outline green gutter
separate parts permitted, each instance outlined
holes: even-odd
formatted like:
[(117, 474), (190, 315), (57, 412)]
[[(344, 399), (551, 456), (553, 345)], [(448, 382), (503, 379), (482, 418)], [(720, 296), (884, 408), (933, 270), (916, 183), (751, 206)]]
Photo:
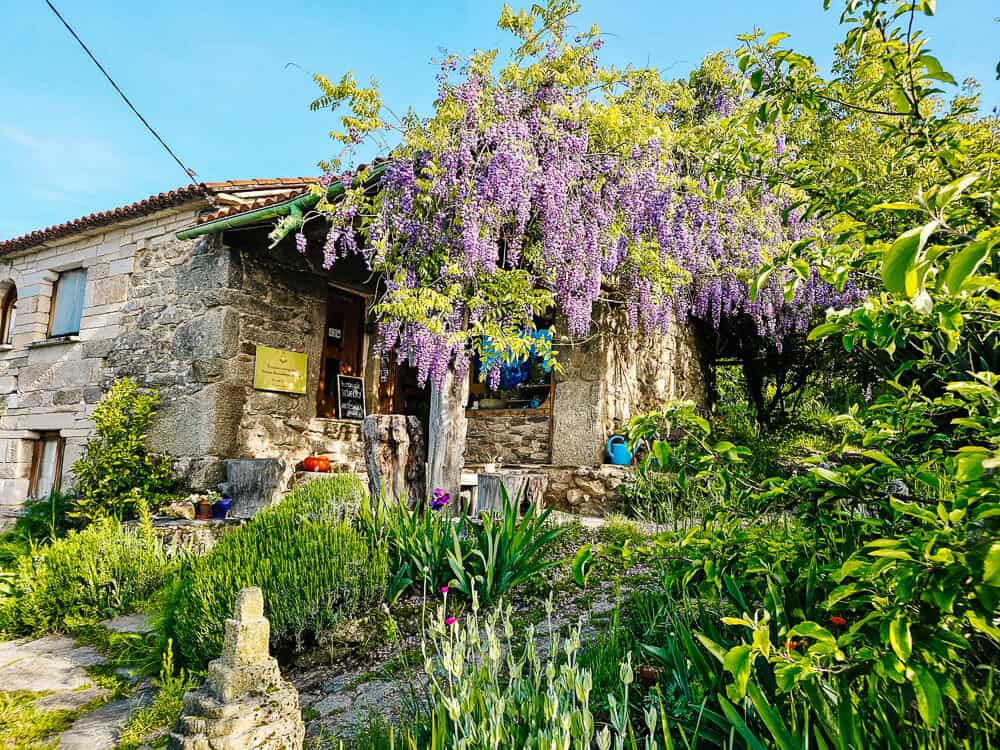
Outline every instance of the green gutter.
[[(187, 240), (206, 235), (249, 226), (273, 220), (287, 215), (303, 214), (313, 208), (319, 202), (320, 196), (310, 193), (306, 193), (300, 196), (258, 209), (218, 219), (183, 229), (175, 234), (178, 239)], [(385, 162), (376, 165), (371, 169), (365, 181), (365, 187), (373, 186), (385, 171)], [(334, 182), (327, 188), (326, 199), (332, 201), (344, 193), (345, 188), (342, 182)], [(356, 177), (352, 183), (352, 187), (357, 187), (360, 183)]]

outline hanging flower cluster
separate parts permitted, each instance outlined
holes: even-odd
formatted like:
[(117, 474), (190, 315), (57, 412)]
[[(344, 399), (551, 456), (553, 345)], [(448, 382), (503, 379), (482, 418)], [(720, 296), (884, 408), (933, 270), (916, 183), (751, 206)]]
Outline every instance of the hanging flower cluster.
[[(530, 335), (536, 315), (554, 309), (565, 322), (565, 336), (582, 337), (591, 331), (601, 304), (624, 306), (632, 326), (648, 332), (669, 327), (679, 315), (693, 314), (717, 326), (725, 316), (751, 316), (761, 336), (775, 339), (807, 328), (816, 308), (838, 304), (838, 292), (813, 277), (798, 285), (792, 300), (785, 299), (783, 280), (775, 278), (751, 301), (748, 283), (768, 250), (810, 231), (794, 219), (784, 227), (778, 198), (753, 207), (733, 188), (721, 197), (712, 196), (701, 176), (677, 165), (665, 84), (652, 71), (606, 70), (597, 63), (601, 42), (596, 28), (570, 42), (565, 39), (565, 22), (537, 7), (531, 14), (505, 15), (500, 22), (524, 41), (511, 64), (496, 74), (493, 53), (479, 53), (462, 66), (453, 55), (443, 62), (435, 115), (426, 121), (409, 116), (402, 127), (403, 141), (386, 162), (378, 191), (349, 188), (343, 200), (319, 205), (330, 227), (323, 251), (327, 268), (346, 254), (362, 253), (370, 268), (383, 274), (381, 347), (416, 365), (420, 378), (440, 382), (450, 367), (464, 373), (472, 351), (484, 340), (513, 359), (522, 358), (534, 343)], [(723, 91), (710, 90), (710, 110), (721, 118), (735, 106)]]

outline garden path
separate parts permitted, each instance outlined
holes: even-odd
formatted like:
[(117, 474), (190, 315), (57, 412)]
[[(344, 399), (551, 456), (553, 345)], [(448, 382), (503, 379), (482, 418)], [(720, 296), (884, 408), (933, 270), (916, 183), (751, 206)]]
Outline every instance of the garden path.
[[(338, 748), (338, 740), (354, 737), (375, 718), (396, 724), (415, 703), (425, 700), (427, 679), (420, 653), (420, 636), (412, 631), (388, 648), (377, 652), (367, 664), (359, 666), (334, 665), (292, 670), (286, 674), (300, 692), (300, 703), (306, 723), (306, 748)], [(614, 598), (609, 586), (601, 586), (584, 595), (580, 590), (557, 591), (551, 625), (546, 618), (536, 624), (536, 648), (543, 658), (549, 650), (551, 629), (562, 630), (581, 622), (584, 641), (597, 632), (596, 623), (614, 608)], [(543, 610), (541, 602), (537, 600), (514, 610), (516, 618)]]
[[(147, 691), (140, 688), (131, 697), (112, 699), (112, 690), (98, 684), (89, 670), (105, 665), (106, 659), (92, 646), (78, 645), (75, 639), (64, 635), (50, 635), (33, 639), (24, 638), (0, 643), (0, 693), (36, 695), (30, 707), (41, 713), (59, 712), (68, 725), (58, 736), (58, 750), (110, 750), (115, 747), (118, 735), (137, 703), (147, 699)], [(149, 627), (144, 619), (134, 618), (119, 618), (102, 624), (117, 632), (141, 632)], [(51, 737), (46, 744), (57, 738)]]

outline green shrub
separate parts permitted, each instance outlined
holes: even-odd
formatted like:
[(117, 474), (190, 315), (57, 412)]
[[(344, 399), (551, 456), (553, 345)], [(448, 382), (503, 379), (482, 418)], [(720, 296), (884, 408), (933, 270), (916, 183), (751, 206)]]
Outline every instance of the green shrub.
[(364, 490), (356, 477), (342, 476), (315, 481), (291, 493), (278, 505), (261, 511), (250, 522), (222, 538), (204, 557), (185, 560), (167, 597), (162, 627), (165, 636), (173, 638), (177, 655), (189, 666), (200, 668), (221, 652), (224, 620), (230, 616), (240, 588), (257, 585), (263, 589), (267, 617), (271, 620), (271, 646), (280, 652), (300, 648), (319, 632), (384, 600), (387, 576), (386, 552), (342, 518), (345, 504), (357, 503)]
[(65, 535), (69, 529), (75, 526), (67, 514), (73, 500), (72, 494), (53, 491), (47, 498), (29, 498), (25, 500), (21, 514), (14, 527), (4, 538), (40, 541), (50, 541)]
[(507, 497), (505, 489), (501, 488), (503, 510), (498, 517), (488, 512), (481, 513), (478, 524), (469, 524), (467, 536), (463, 539), (458, 528), (452, 526), (452, 550), (448, 554), (456, 588), (467, 597), (472, 598), (474, 592), (485, 605), (491, 605), (513, 588), (535, 577), (544, 571), (559, 564), (559, 561), (546, 559), (546, 553), (563, 532), (562, 528), (548, 525), (549, 509), (539, 513), (533, 502), (522, 516), (518, 516), (519, 501)]
[(143, 747), (149, 747), (145, 740), (153, 734), (172, 727), (182, 714), (184, 693), (196, 685), (183, 669), (177, 670), (173, 661), (172, 645), (169, 641), (162, 655), (158, 676), (151, 681), (157, 692), (152, 702), (142, 706), (130, 716), (119, 737), (117, 746), (118, 750), (138, 750)]
[(103, 519), (80, 531), (75, 531), (47, 546), (35, 546), (31, 553), (18, 557), (12, 580), (13, 593), (0, 601), (0, 631), (9, 634), (36, 633), (71, 630), (78, 626), (131, 610), (148, 598), (162, 586), (168, 571), (169, 564), (161, 545), (147, 525), (129, 529), (113, 519)]
[(72, 465), (77, 495), (71, 514), (88, 520), (109, 515), (127, 519), (135, 514), (137, 499), (141, 497), (154, 507), (160, 497), (173, 488), (170, 458), (151, 453), (146, 444), (147, 432), (159, 400), (157, 392), (141, 392), (132, 379), (124, 378), (115, 382), (96, 407), (92, 417), (96, 434), (86, 443), (83, 456)]
[[(390, 577), (388, 598), (391, 603), (407, 590), (423, 593), (435, 592), (440, 588), (449, 584), (453, 570), (449, 564), (449, 553), (458, 554), (463, 563), (467, 555), (468, 544), (468, 519), (464, 513), (457, 518), (427, 506), (411, 506), (407, 503), (372, 499), (363, 504), (357, 518), (358, 527), (387, 551)], [(458, 532), (459, 545), (453, 545), (452, 527)]]

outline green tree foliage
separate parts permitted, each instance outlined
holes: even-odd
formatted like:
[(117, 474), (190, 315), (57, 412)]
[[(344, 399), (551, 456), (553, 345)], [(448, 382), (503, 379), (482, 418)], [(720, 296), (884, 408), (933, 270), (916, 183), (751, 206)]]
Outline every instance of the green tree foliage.
[(169, 492), (173, 486), (170, 458), (150, 452), (147, 443), (147, 433), (159, 401), (157, 392), (142, 392), (132, 379), (124, 378), (115, 382), (96, 407), (92, 416), (96, 433), (86, 444), (82, 457), (72, 465), (77, 496), (74, 501), (72, 515), (93, 520), (110, 514), (118, 518), (130, 518), (137, 512), (137, 498), (143, 498), (152, 505), (158, 495)]
[[(832, 339), (875, 362), (886, 379), (872, 404), (857, 404), (839, 420), (847, 433), (842, 444), (800, 476), (771, 480), (759, 499), (799, 501), (801, 522), (813, 531), (809, 554), (762, 555), (758, 577), (710, 552), (711, 572), (745, 608), (726, 623), (749, 630), (750, 639), (717, 651), (732, 680), (719, 706), (744, 738), (765, 737), (776, 746), (983, 747), (987, 737), (996, 735), (994, 673), (1000, 660), (1000, 575), (1000, 479), (1000, 409), (998, 359), (1000, 287), (997, 282), (1000, 209), (996, 119), (975, 117), (975, 99), (962, 94), (945, 107), (942, 86), (956, 83), (933, 56), (916, 22), (920, 14), (933, 15), (934, 3), (847, 0), (842, 18), (848, 29), (840, 51), (856, 63), (829, 81), (818, 75), (810, 59), (782, 46), (786, 35), (747, 35), (738, 57), (760, 104), (752, 117), (730, 123), (736, 146), (721, 169), (757, 174), (763, 184), (789, 184), (802, 193), (805, 211), (822, 218), (822, 232), (797, 244), (761, 273), (805, 265), (835, 284), (853, 275), (870, 279), (872, 294), (852, 309), (833, 312), (809, 336)], [(852, 167), (808, 142), (786, 160), (775, 161), (766, 140), (802, 118), (818, 121), (826, 133), (863, 124), (861, 136), (881, 160)], [(722, 548), (746, 531), (726, 533)], [(700, 539), (699, 545), (721, 544), (717, 538)]]

